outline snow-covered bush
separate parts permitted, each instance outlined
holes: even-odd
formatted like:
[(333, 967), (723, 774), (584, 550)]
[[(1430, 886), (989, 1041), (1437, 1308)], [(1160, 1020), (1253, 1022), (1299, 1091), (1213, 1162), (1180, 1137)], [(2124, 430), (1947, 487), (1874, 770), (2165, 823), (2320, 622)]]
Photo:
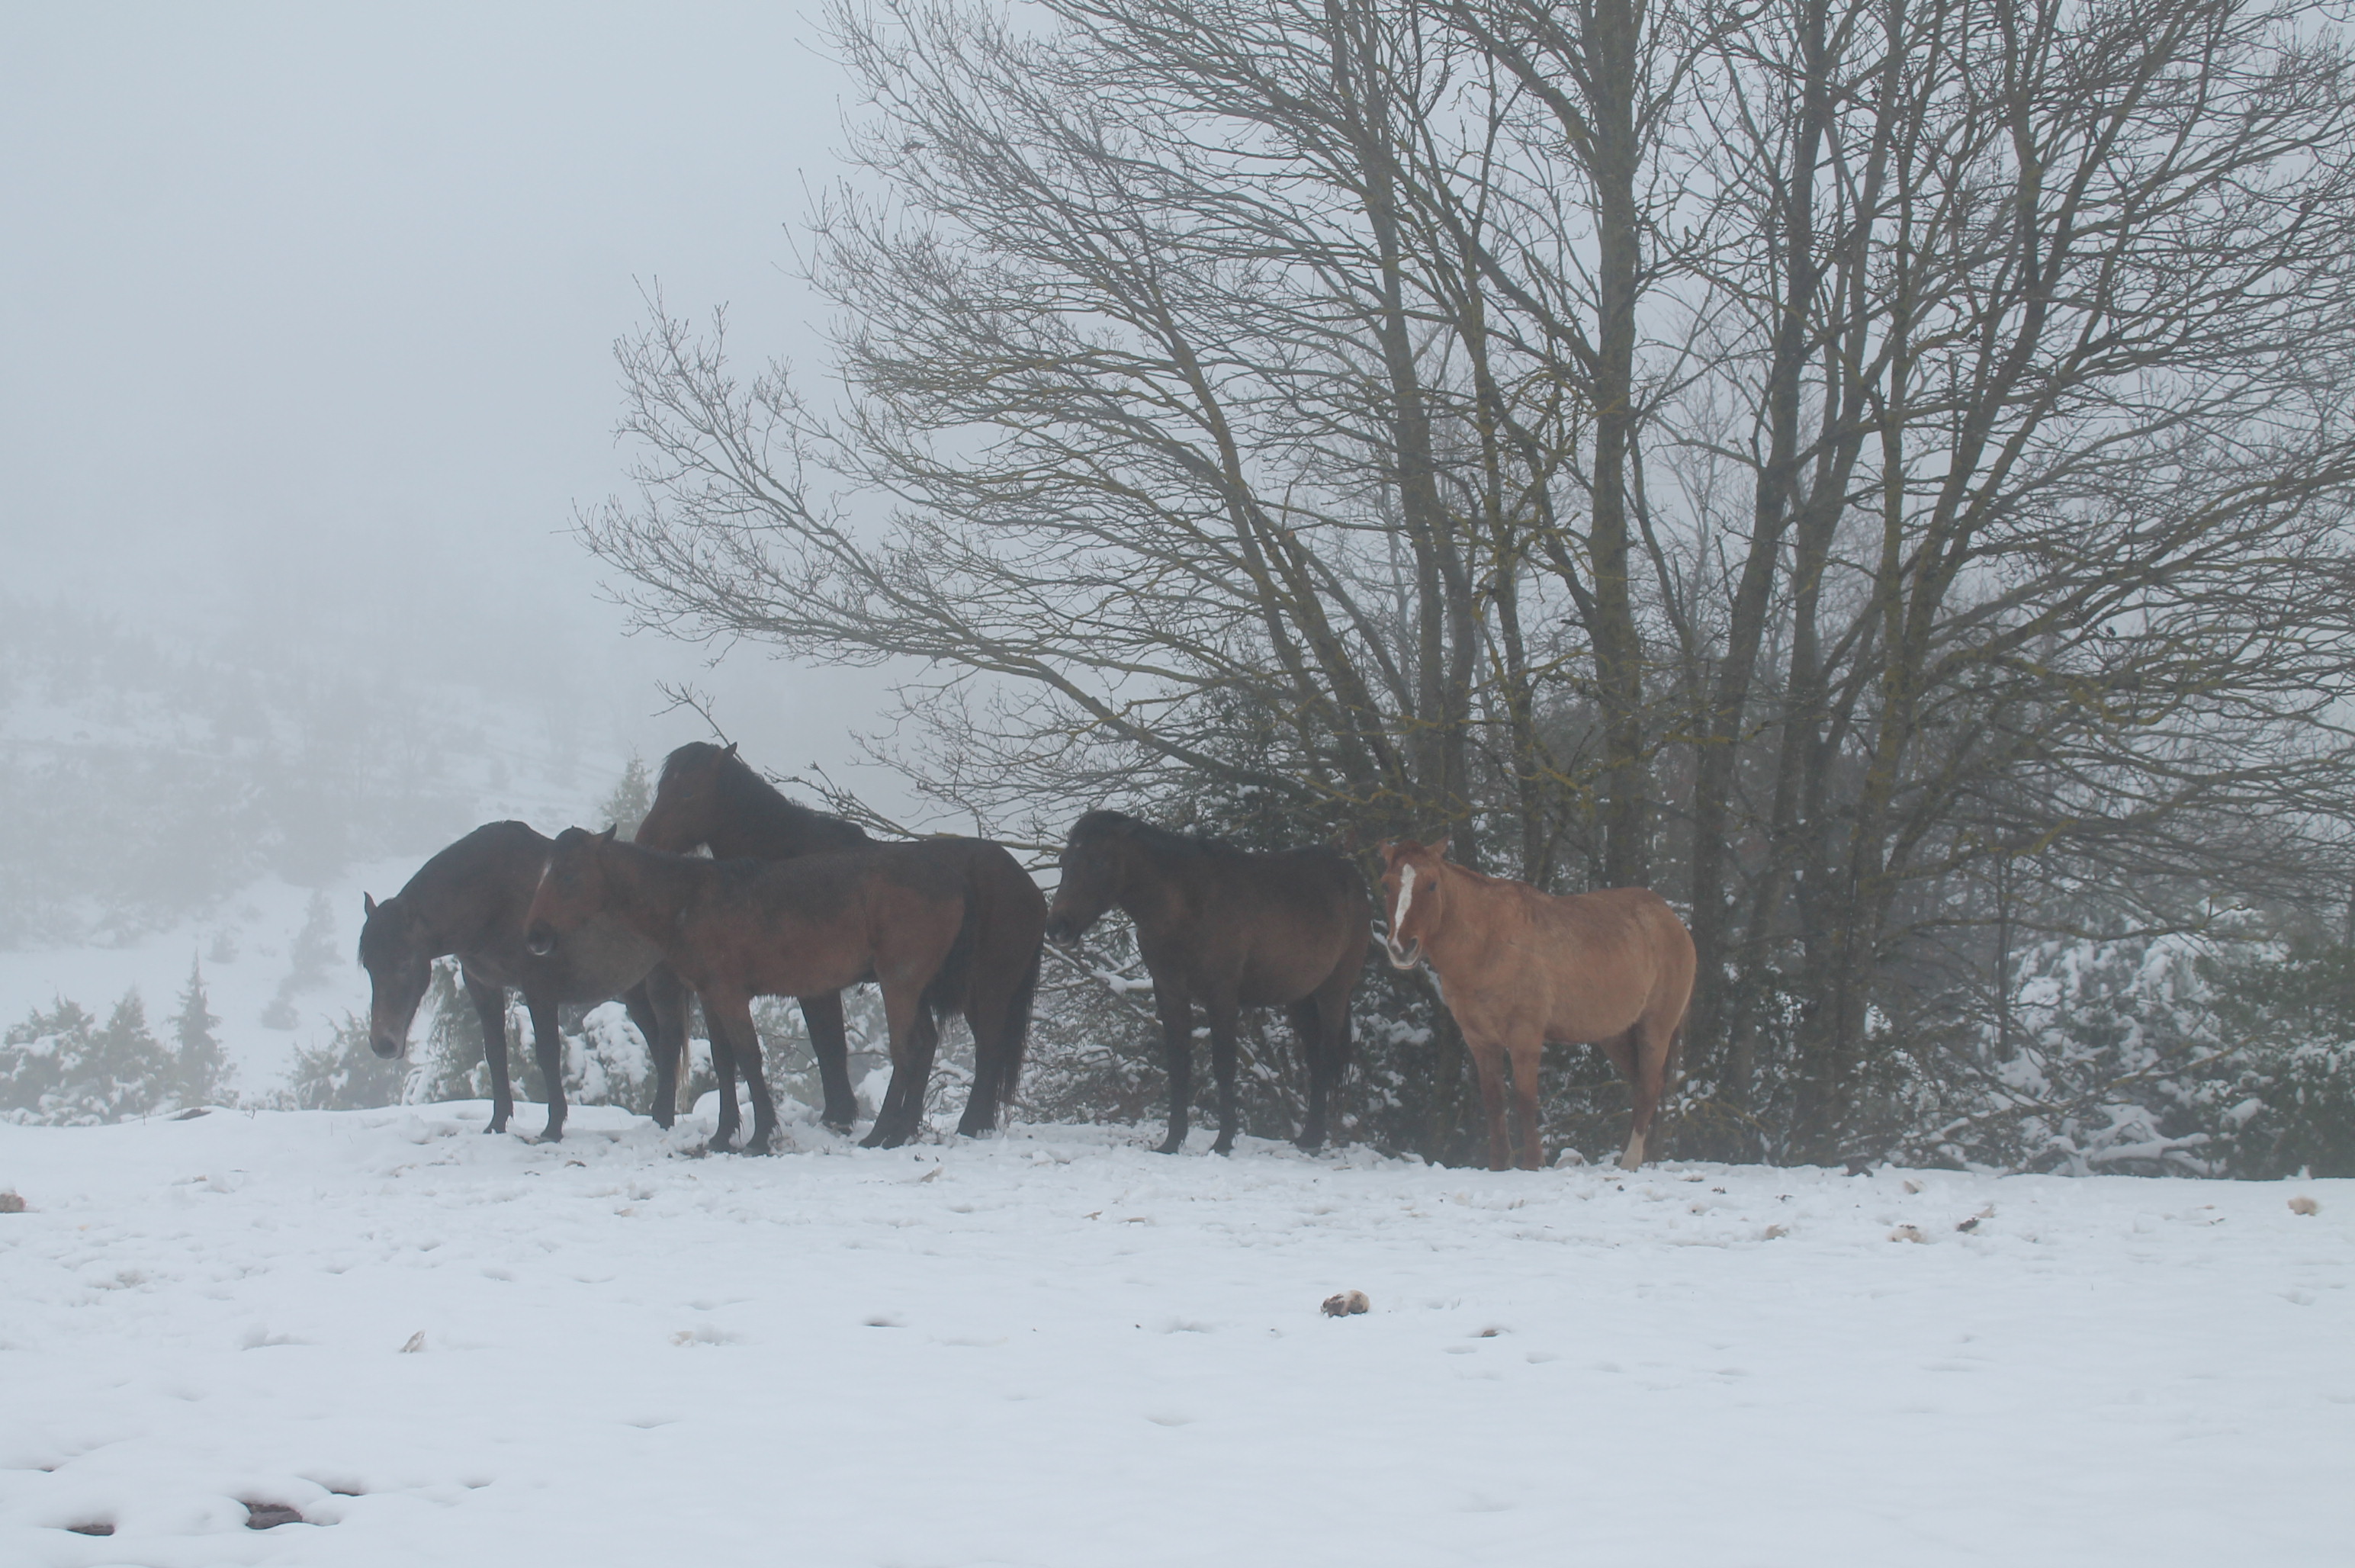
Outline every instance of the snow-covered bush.
[(120, 999), (103, 1028), (76, 1003), (60, 997), (46, 1012), (38, 1009), (7, 1030), (0, 1049), (0, 1113), (14, 1121), (68, 1125), (96, 1125), (149, 1114), (172, 1104), (178, 1075), (173, 1057), (150, 1033), (141, 997), (134, 988)]

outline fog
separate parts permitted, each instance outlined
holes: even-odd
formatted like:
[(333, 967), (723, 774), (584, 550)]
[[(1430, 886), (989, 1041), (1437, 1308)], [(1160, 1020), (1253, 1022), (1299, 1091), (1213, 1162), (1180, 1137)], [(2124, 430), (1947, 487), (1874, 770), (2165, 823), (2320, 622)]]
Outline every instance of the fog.
[[(645, 288), (698, 313), (725, 301), (746, 348), (815, 366), (815, 305), (791, 275), (791, 229), (837, 136), (839, 85), (804, 18), (781, 6), (17, 7), (0, 14), (0, 456), (7, 599), (101, 613), (165, 646), (261, 667), (389, 677), (427, 692), (461, 685), (515, 709), (527, 752), (556, 730), (588, 765), (708, 732), (693, 715), (659, 717), (658, 680), (691, 678), (719, 695), (721, 721), (771, 768), (845, 767), (881, 691), (874, 676), (791, 669), (745, 652), (709, 671), (706, 652), (625, 632), (568, 528), (572, 507), (615, 489), (627, 457), (610, 434), (619, 400), (610, 344), (642, 316)], [(888, 806), (902, 798), (887, 773), (846, 773)]]

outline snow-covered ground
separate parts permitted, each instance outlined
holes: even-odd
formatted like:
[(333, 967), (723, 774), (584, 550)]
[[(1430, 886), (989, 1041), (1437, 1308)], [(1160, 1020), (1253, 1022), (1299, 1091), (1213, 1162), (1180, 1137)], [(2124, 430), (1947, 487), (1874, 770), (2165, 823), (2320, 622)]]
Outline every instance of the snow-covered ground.
[[(1110, 1564), (2091, 1564), (2346, 1563), (2355, 1537), (2355, 1183), (2238, 1184), (1684, 1166), (1495, 1175), (1248, 1143), (1234, 1158), (1155, 1157), (1134, 1130), (1025, 1125), (994, 1139), (864, 1153), (803, 1125), (781, 1158), (691, 1157), (709, 1122), (667, 1135), (614, 1110), (581, 1108), (561, 1146), (482, 1136), (483, 1105), (246, 1115), (84, 1129), (0, 1126), (0, 1178), (29, 1208), (0, 1218), (0, 1563), (14, 1563)], [(1369, 1315), (1328, 1320), (1318, 1303), (1350, 1287), (1370, 1296)], [(289, 1506), (307, 1522), (251, 1531), (245, 1503)]]

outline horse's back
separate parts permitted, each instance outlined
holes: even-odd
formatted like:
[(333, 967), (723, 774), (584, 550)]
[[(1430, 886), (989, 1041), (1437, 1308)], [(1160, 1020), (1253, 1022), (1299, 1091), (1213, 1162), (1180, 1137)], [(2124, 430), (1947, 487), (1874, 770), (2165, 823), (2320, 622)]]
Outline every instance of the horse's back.
[[(1665, 1012), (1671, 1027), (1681, 1021), (1695, 979), (1696, 954), (1688, 928), (1663, 897), (1646, 887), (1625, 887), (1561, 897), (1534, 893), (1536, 923), (1557, 939), (1540, 946), (1550, 950), (1555, 983), (1612, 1015), (1627, 1014), (1627, 1021)], [(1602, 1025), (1603, 1032), (1614, 1032), (1625, 1025)]]
[(1354, 959), (1359, 966), (1370, 940), (1370, 906), (1360, 872), (1347, 858), (1319, 848), (1237, 854), (1207, 880), (1211, 893), (1196, 911), (1201, 946), (1213, 950), (1231, 942), (1241, 998), (1247, 1006), (1289, 1003), (1317, 990)]

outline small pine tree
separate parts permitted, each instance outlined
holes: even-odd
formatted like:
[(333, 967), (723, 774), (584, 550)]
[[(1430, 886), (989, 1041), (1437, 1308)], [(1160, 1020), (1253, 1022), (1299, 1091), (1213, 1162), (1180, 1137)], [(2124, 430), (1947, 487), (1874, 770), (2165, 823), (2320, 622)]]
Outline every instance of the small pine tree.
[(46, 1014), (37, 1009), (8, 1030), (0, 1048), (0, 1113), (16, 1121), (69, 1125), (94, 1125), (146, 1114), (168, 1102), (174, 1084), (174, 1062), (148, 1029), (142, 1000), (134, 987), (120, 1000), (103, 1029), (76, 1003), (59, 998)]
[(613, 826), (621, 839), (631, 840), (653, 804), (653, 781), (643, 757), (634, 752), (614, 788), (591, 811), (591, 827)]
[(292, 1029), (299, 1020), (293, 999), (300, 993), (315, 988), (328, 977), (336, 960), (336, 921), (325, 890), (314, 890), (308, 903), (304, 923), (294, 938), (290, 950), (290, 967), (272, 1001), (265, 1007), (261, 1020), (267, 1029)]
[(48, 1122), (62, 1106), (60, 1091), (87, 1055), (97, 1021), (71, 999), (57, 998), (48, 1011), (34, 1008), (24, 1020), (9, 1028), (0, 1047), (0, 1114), (18, 1122)]
[(216, 1104), (224, 1097), (231, 1073), (215, 1030), (221, 1019), (210, 1013), (199, 964), (192, 955), (191, 970), (172, 1024), (177, 1057), (177, 1092), (182, 1104), (201, 1105)]
[(89, 1102), (103, 1119), (113, 1120), (147, 1114), (172, 1102), (176, 1085), (176, 1063), (150, 1030), (141, 993), (133, 987), (117, 1002), (105, 1027), (92, 1037), (92, 1050), (86, 1065)]

